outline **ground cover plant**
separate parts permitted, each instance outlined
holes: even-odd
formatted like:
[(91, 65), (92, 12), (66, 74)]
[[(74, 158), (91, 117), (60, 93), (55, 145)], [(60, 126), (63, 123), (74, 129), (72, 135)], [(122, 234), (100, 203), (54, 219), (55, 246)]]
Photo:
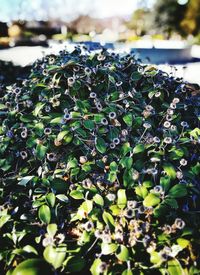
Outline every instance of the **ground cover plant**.
[(30, 72), (31, 66), (28, 66), (22, 67), (18, 65), (15, 65), (11, 62), (0, 60), (0, 84), (3, 85), (8, 85), (18, 82), (16, 83), (21, 83), (22, 80), (29, 76)]
[(199, 236), (200, 220), (199, 216), (200, 206), (200, 182), (199, 178), (200, 166), (199, 147), (200, 137), (199, 120), (200, 114), (199, 87), (185, 83), (180, 79), (175, 79), (153, 66), (140, 64), (133, 56), (110, 53), (103, 49), (98, 52), (88, 52), (76, 47), (73, 52), (62, 51), (58, 56), (50, 55), (34, 64), (29, 78), (20, 85), (11, 85), (1, 93), (0, 108), (1, 121), (0, 126), (0, 169), (1, 173), (0, 192), (0, 266), (1, 274), (26, 275), (51, 274), (121, 274), (125, 275), (138, 274), (200, 274), (199, 252), (200, 240)]

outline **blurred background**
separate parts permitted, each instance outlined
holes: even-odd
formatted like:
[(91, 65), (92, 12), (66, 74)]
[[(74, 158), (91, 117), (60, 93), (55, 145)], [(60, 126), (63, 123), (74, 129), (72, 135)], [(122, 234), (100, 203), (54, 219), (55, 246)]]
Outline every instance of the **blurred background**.
[[(99, 48), (99, 43), (103, 44), (106, 48), (120, 52), (130, 52), (145, 63), (150, 63), (157, 64), (162, 69), (178, 77), (182, 77), (187, 81), (200, 84), (200, 79), (197, 72), (200, 68), (200, 0), (0, 0), (0, 78), (5, 78), (6, 67), (13, 66), (28, 66), (37, 58), (41, 58), (44, 54), (51, 53), (55, 53), (64, 48), (72, 49), (79, 42), (84, 43), (89, 49), (94, 50)], [(176, 69), (170, 66), (176, 64)], [(18, 72), (20, 67), (16, 67)], [(9, 61), (13, 63), (5, 63)]]

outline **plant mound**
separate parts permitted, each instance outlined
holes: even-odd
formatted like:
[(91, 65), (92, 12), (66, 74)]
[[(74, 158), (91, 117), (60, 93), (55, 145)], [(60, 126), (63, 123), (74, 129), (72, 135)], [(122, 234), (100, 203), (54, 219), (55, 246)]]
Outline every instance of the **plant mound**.
[(200, 140), (199, 117), (200, 116), (198, 87), (190, 85), (172, 77), (152, 66), (142, 65), (130, 55), (121, 55), (110, 53), (103, 49), (96, 53), (84, 52), (78, 47), (72, 52), (62, 51), (58, 56), (50, 55), (34, 64), (29, 78), (19, 88), (15, 85), (9, 86), (1, 98), (0, 111), (1, 118), (0, 127), (0, 165), (1, 177), (0, 252), (1, 270), (11, 273), (13, 268), (26, 265), (21, 264), (29, 259), (38, 259), (31, 262), (32, 274), (37, 274), (38, 263), (44, 260), (51, 265), (52, 272), (58, 274), (166, 274), (199, 274), (200, 270), (199, 246), (200, 242), (199, 234), (200, 186), (199, 174), (200, 170), (199, 144)]

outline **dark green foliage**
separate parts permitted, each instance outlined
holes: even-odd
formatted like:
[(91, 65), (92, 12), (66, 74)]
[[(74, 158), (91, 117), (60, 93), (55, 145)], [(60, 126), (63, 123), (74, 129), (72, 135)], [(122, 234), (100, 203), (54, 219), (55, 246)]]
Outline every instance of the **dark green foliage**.
[(124, 274), (163, 274), (167, 271), (171, 274), (198, 274), (199, 262), (199, 200), (199, 174), (200, 170), (199, 155), (199, 102), (198, 91), (192, 86), (170, 77), (153, 66), (140, 65), (132, 56), (112, 54), (102, 49), (99, 53), (84, 53), (77, 47), (72, 53), (64, 51), (58, 56), (48, 56), (33, 65), (30, 77), (19, 88), (15, 85), (8, 87), (1, 99), (0, 148), (0, 167), (1, 171), (0, 196), (1, 211), (0, 224), (0, 253), (1, 269), (4, 273), (27, 259), (42, 258), (52, 265), (52, 270), (56, 270), (58, 274)]

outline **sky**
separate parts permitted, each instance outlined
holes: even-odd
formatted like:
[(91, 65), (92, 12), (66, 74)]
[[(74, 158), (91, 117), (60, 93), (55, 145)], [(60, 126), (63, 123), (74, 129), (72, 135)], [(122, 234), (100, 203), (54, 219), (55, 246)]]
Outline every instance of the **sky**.
[(43, 20), (52, 18), (57, 19), (61, 19), (65, 21), (69, 21), (73, 19), (80, 14), (89, 14), (94, 17), (105, 18), (103, 17), (118, 16), (127, 16), (131, 14), (137, 8), (142, 5), (151, 6), (155, 0), (0, 0), (0, 21), (5, 21), (7, 22), (13, 20), (20, 19), (22, 20), (27, 19), (31, 20), (32, 19)]

